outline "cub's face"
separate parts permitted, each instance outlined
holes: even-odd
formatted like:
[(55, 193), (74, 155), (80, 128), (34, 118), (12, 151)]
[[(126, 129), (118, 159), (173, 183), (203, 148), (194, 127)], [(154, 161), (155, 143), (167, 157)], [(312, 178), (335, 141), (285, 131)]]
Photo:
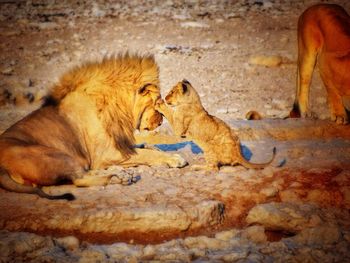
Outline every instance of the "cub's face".
[(192, 86), (191, 85), (187, 80), (183, 80), (175, 85), (167, 95), (166, 94), (165, 100), (168, 105), (173, 106), (178, 106), (184, 104), (191, 103), (193, 98), (193, 96), (191, 96), (194, 91)]
[(155, 105), (156, 101), (160, 98), (160, 92), (158, 86), (151, 84), (147, 84), (141, 88), (136, 92), (134, 107), (133, 111), (134, 119), (134, 128), (141, 131), (146, 130), (152, 130), (158, 127), (162, 122), (162, 116), (159, 112), (155, 110)]

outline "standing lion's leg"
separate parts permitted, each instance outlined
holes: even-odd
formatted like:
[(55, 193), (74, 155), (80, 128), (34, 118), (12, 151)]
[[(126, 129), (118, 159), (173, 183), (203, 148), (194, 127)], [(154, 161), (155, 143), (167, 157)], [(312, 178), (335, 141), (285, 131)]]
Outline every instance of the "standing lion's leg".
[(183, 167), (187, 165), (187, 161), (177, 154), (172, 154), (156, 150), (148, 149), (136, 149), (136, 154), (132, 155), (129, 159), (122, 162), (121, 165), (127, 167), (141, 165), (166, 165), (170, 167), (179, 168)]
[(309, 111), (309, 94), (313, 71), (316, 63), (318, 53), (322, 45), (321, 41), (322, 37), (320, 32), (317, 26), (310, 21), (304, 21), (302, 16), (299, 21), (298, 28), (298, 61), (297, 78), (297, 82), (296, 95), (294, 104), (293, 109), (290, 114), (291, 117), (306, 117), (310, 114)]
[[(342, 98), (339, 93), (337, 88), (332, 81), (332, 78), (328, 76), (332, 73), (328, 70), (328, 65), (325, 63), (320, 63), (320, 71), (321, 77), (324, 83), (325, 87), (327, 91), (328, 98), (328, 102), (331, 114), (331, 120), (336, 122), (338, 124), (347, 124), (348, 122), (348, 118), (346, 110), (344, 106)], [(323, 62), (322, 57), (320, 61), (321, 62)]]
[(348, 119), (347, 113), (344, 106), (342, 101), (342, 97), (338, 94), (337, 90), (333, 87), (331, 88), (327, 88), (328, 94), (328, 101), (331, 113), (331, 120), (336, 122), (338, 124), (347, 124), (349, 120)]
[(301, 117), (307, 117), (309, 114), (309, 94), (312, 77), (313, 71), (315, 66), (317, 54), (316, 50), (308, 50), (302, 49), (299, 55), (298, 63), (297, 86), (297, 90), (295, 107), (297, 107), (300, 112)]

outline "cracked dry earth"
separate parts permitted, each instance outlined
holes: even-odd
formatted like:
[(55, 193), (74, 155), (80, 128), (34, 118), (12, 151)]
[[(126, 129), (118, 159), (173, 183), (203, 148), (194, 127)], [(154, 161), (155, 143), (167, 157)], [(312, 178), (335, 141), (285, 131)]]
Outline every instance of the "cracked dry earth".
[[(218, 172), (191, 171), (190, 165), (204, 162), (202, 154), (193, 154), (189, 146), (176, 151), (189, 161), (190, 166), (180, 169), (142, 166), (123, 170), (119, 167), (111, 167), (105, 172), (116, 173), (126, 172), (142, 178), (137, 183), (127, 186), (112, 184), (105, 187), (78, 188), (68, 185), (45, 187), (45, 191), (52, 193), (72, 192), (78, 199), (74, 201), (50, 201), (30, 195), (10, 193), (0, 189), (0, 262), (234, 262), (350, 262), (350, 131), (348, 126), (339, 126), (330, 122), (324, 89), (318, 75), (314, 77), (311, 98), (311, 107), (318, 119), (298, 120), (282, 119), (289, 111), (293, 102), (296, 65), (296, 20), (303, 9), (317, 1), (175, 1), (129, 1), (125, 3), (114, 1), (77, 2), (73, 1), (36, 1), (0, 3), (0, 132), (39, 106), (42, 97), (65, 70), (88, 59), (98, 59), (107, 54), (129, 50), (142, 53), (154, 53), (160, 68), (161, 87), (163, 95), (179, 80), (186, 78), (197, 88), (208, 111), (226, 121), (239, 136), (246, 151), (253, 162), (262, 162), (270, 157), (273, 147), (277, 148), (276, 160), (271, 166), (261, 170), (246, 169), (240, 166), (223, 168)], [(148, 133), (136, 134), (138, 143), (154, 144), (179, 142), (165, 122), (158, 130)], [(257, 109), (266, 119), (259, 121), (243, 121), (246, 111)], [(333, 1), (343, 6), (350, 12), (349, 1)]]

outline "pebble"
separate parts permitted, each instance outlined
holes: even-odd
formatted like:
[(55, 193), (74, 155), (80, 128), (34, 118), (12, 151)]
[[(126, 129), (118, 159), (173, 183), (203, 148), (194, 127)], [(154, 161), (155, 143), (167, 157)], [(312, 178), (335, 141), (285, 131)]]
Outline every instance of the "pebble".
[(249, 63), (253, 65), (258, 65), (268, 67), (277, 67), (281, 65), (282, 63), (282, 57), (278, 56), (270, 56), (260, 55), (256, 55), (251, 57), (250, 56)]
[(180, 26), (186, 28), (209, 28), (209, 25), (205, 23), (201, 22), (191, 21), (187, 22), (184, 22), (180, 23)]
[(235, 229), (233, 229), (231, 230), (219, 232), (215, 234), (215, 238), (220, 240), (227, 241), (233, 238), (238, 235), (239, 231)]
[(6, 75), (12, 75), (13, 71), (14, 73), (14, 68), (12, 67), (7, 67), (1, 70), (1, 74)]
[(61, 27), (58, 23), (52, 22), (36, 23), (38, 22), (33, 22), (29, 23), (29, 26), (40, 29), (41, 30), (51, 30), (56, 29)]
[(276, 196), (277, 192), (278, 194), (278, 189), (274, 187), (266, 187), (268, 188), (264, 188), (259, 192), (262, 194), (266, 196), (267, 197), (272, 197)]
[(242, 232), (241, 237), (250, 240), (255, 243), (264, 243), (267, 241), (267, 237), (265, 234), (265, 228), (262, 226), (254, 225), (256, 226), (252, 226), (248, 227)]
[(64, 237), (55, 239), (57, 245), (69, 250), (74, 250), (79, 248), (80, 243), (78, 239), (76, 237), (72, 236), (68, 236)]

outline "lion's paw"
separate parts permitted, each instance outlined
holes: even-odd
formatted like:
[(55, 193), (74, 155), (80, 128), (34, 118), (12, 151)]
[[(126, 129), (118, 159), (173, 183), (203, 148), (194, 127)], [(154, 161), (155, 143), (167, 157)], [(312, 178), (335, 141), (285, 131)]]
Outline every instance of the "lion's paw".
[(332, 121), (336, 122), (336, 124), (344, 125), (348, 124), (349, 120), (348, 120), (347, 116), (332, 116), (331, 119)]
[(119, 174), (113, 174), (110, 180), (109, 184), (115, 184), (130, 185), (134, 183), (135, 183), (141, 179), (142, 178), (138, 175), (139, 176), (135, 176), (125, 171), (121, 171), (117, 173)]
[(188, 163), (183, 157), (178, 154), (173, 154), (166, 162), (169, 167), (174, 168), (181, 168), (187, 165)]
[(301, 112), (301, 116), (302, 118), (317, 119), (318, 117), (318, 116), (315, 112), (311, 111), (307, 110), (309, 111), (303, 112)]

